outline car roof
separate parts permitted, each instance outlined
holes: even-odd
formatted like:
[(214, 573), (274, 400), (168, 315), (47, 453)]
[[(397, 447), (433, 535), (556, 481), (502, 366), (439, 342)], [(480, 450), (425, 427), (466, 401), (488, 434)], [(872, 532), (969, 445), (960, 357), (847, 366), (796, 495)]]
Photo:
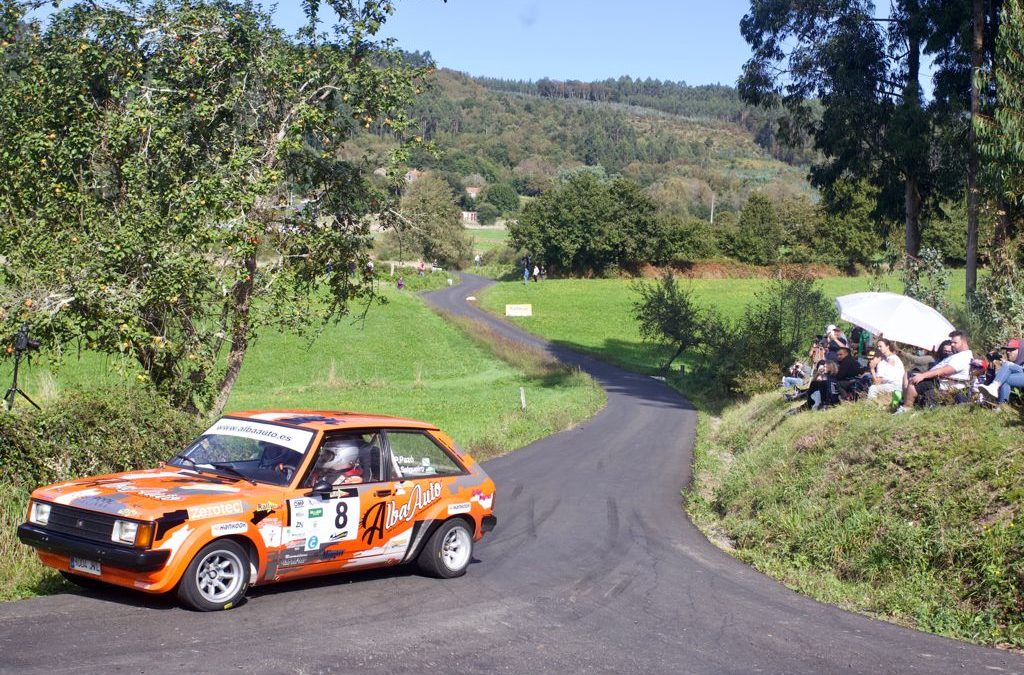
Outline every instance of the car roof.
[(270, 410), (234, 411), (226, 413), (225, 417), (243, 418), (282, 423), (316, 431), (322, 431), (366, 427), (410, 428), (423, 429), (437, 429), (435, 424), (404, 418), (376, 414), (348, 411), (333, 411), (300, 409)]

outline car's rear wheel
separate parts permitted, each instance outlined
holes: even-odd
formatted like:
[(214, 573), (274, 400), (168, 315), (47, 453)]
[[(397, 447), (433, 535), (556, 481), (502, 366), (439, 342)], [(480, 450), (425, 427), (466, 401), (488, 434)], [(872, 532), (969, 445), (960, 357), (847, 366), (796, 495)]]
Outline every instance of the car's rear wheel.
[(179, 584), (177, 593), (180, 601), (187, 606), (199, 611), (225, 610), (237, 605), (243, 598), (249, 583), (249, 560), (245, 551), (238, 543), (229, 539), (220, 539), (212, 542), (199, 551), (190, 563)]
[(426, 574), (440, 578), (452, 578), (464, 575), (472, 558), (473, 541), (471, 532), (468, 525), (464, 520), (456, 518), (442, 523), (428, 540), (417, 559), (418, 568)]

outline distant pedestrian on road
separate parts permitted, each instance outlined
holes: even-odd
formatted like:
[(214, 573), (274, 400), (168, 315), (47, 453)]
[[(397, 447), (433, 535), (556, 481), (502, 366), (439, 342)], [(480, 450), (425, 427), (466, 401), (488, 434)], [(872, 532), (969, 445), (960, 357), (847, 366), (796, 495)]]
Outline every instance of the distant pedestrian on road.
[(474, 257), (474, 264), (477, 268), (481, 265), (481, 256), (477, 253)]

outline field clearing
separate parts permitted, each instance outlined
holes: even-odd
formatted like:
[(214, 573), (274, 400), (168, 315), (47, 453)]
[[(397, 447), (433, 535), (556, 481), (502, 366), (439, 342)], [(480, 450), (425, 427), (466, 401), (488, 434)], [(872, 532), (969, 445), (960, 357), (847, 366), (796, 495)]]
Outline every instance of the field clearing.
[[(500, 282), (483, 293), (480, 304), (489, 311), (503, 316), (505, 304), (533, 304), (533, 316), (508, 318), (511, 322), (557, 343), (597, 355), (607, 360), (641, 372), (652, 372), (668, 354), (662, 347), (642, 340), (632, 313), (636, 281), (619, 279), (565, 279), (526, 284), (519, 282)], [(683, 280), (684, 286), (692, 290), (695, 300), (703, 306), (716, 308), (728, 317), (740, 317), (745, 307), (766, 284), (766, 279), (705, 279)], [(869, 290), (873, 278), (863, 277), (832, 277), (821, 280), (822, 289), (830, 297)], [(960, 272), (951, 279), (950, 297), (958, 301), (964, 295), (964, 277)], [(889, 291), (902, 292), (902, 283), (896, 275), (882, 280)], [(693, 355), (685, 352), (682, 358), (683, 364), (692, 364)]]
[(482, 254), (492, 249), (497, 248), (506, 243), (508, 236), (508, 231), (505, 229), (499, 229), (467, 228), (467, 232), (473, 237), (473, 248), (474, 254)]

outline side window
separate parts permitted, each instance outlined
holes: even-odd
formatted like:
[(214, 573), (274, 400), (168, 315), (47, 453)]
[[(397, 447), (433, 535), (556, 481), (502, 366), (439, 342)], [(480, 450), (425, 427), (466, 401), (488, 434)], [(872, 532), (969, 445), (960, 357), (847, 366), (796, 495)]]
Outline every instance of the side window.
[(387, 436), (395, 469), (398, 477), (407, 479), (430, 476), (460, 475), (464, 472), (447, 453), (426, 434), (417, 432), (388, 431)]
[(366, 483), (382, 481), (382, 459), (380, 434), (375, 432), (345, 432), (327, 435), (318, 448), (312, 469), (302, 485), (310, 488), (322, 479), (333, 485)]

